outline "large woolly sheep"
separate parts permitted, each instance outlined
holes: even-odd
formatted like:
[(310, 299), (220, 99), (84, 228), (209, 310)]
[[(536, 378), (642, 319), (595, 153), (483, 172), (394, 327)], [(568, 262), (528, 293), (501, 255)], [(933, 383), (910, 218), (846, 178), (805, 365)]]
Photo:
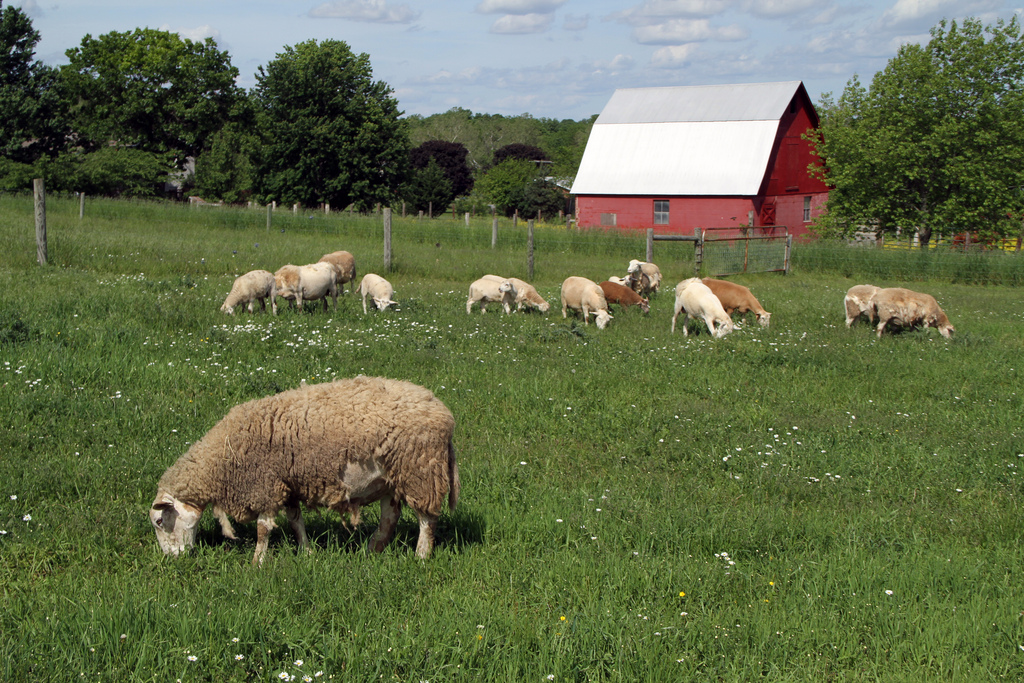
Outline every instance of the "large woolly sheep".
[(875, 311), (878, 317), (877, 335), (880, 339), (887, 326), (894, 328), (915, 328), (920, 326), (935, 327), (943, 337), (950, 338), (955, 329), (933, 296), (901, 288), (883, 288), (876, 293), (873, 300)]
[(846, 326), (851, 327), (862, 314), (866, 315), (872, 325), (874, 324), (875, 312), (874, 296), (880, 291), (879, 287), (872, 285), (858, 285), (850, 288), (844, 297), (845, 318)]
[(662, 277), (660, 270), (657, 265), (651, 262), (644, 262), (634, 259), (629, 262), (627, 273), (627, 281), (626, 285), (634, 289), (638, 294), (643, 295), (651, 293), (657, 293), (660, 289), (660, 284)]
[(291, 300), (300, 311), (304, 301), (314, 301), (322, 298), (324, 312), (328, 311), (327, 295), (332, 296), (335, 310), (337, 309), (337, 297), (336, 276), (333, 266), (328, 263), (318, 263), (309, 265), (295, 266), (290, 264), (283, 266), (276, 271), (274, 276), (276, 283), (278, 295), (287, 300)]
[(682, 311), (686, 312), (683, 324), (684, 337), (688, 335), (687, 324), (690, 318), (703, 319), (714, 338), (720, 338), (733, 331), (734, 326), (730, 316), (726, 313), (721, 303), (709, 287), (702, 282), (700, 278), (695, 277), (680, 281), (675, 290), (675, 308), (672, 320), (671, 330), (674, 334), (677, 319)]
[(547, 312), (550, 307), (550, 303), (543, 298), (532, 285), (518, 278), (504, 278), (494, 275), (484, 275), (483, 278), (494, 281), (508, 280), (514, 286), (516, 293), (515, 301), (517, 311), (521, 311), (525, 308), (530, 307), (534, 308), (541, 312)]
[(506, 314), (510, 314), (512, 305), (516, 302), (517, 291), (515, 287), (509, 280), (495, 276), (485, 276), (471, 283), (466, 304), (466, 313), (470, 314), (474, 304), (479, 303), (481, 312), (485, 314), (487, 302), (500, 302)]
[(367, 312), (366, 300), (369, 295), (378, 310), (382, 311), (392, 304), (398, 304), (392, 298), (394, 294), (394, 288), (387, 280), (380, 276), (372, 273), (368, 273), (361, 279), (359, 290), (362, 297), (362, 304), (365, 315)]
[(344, 285), (350, 282), (353, 295), (356, 290), (356, 269), (355, 260), (353, 256), (350, 252), (341, 250), (326, 254), (320, 258), (318, 262), (330, 263), (334, 268), (336, 275), (336, 284), (341, 294), (344, 294)]
[(749, 288), (732, 282), (710, 278), (703, 278), (702, 282), (711, 289), (722, 305), (727, 314), (731, 316), (734, 312), (738, 312), (742, 320), (745, 315), (750, 312), (754, 313), (759, 324), (763, 327), (769, 327), (771, 314), (764, 309)]
[(257, 541), (252, 563), (262, 562), (278, 511), (284, 510), (302, 548), (309, 546), (299, 505), (330, 508), (357, 520), (362, 507), (381, 500), (380, 524), (370, 540), (371, 550), (381, 553), (392, 538), (404, 502), (413, 509), (419, 518), (418, 556), (425, 559), (432, 551), (435, 526), (446, 496), (450, 510), (455, 508), (461, 487), (453, 444), (454, 419), (448, 408), (427, 389), (404, 381), (359, 376), (353, 379), (305, 386), (236, 406), (162, 475), (149, 516), (163, 552), (176, 555), (194, 545), (198, 522), (205, 508), (212, 507), (226, 534), (233, 537), (226, 514), (241, 522), (257, 521)]
[(604, 329), (613, 316), (609, 313), (607, 301), (601, 288), (594, 282), (586, 278), (575, 276), (570, 276), (563, 281), (560, 294), (563, 318), (567, 318), (567, 309), (581, 310), (586, 324), (589, 324), (589, 313), (595, 313), (596, 324), (599, 329)]
[(247, 304), (247, 308), (250, 313), (254, 312), (253, 302), (258, 301), (262, 311), (266, 312), (266, 300), (270, 299), (273, 315), (277, 314), (276, 298), (277, 294), (275, 278), (273, 274), (265, 270), (254, 270), (237, 277), (220, 310), (228, 314), (233, 314), (234, 308), (242, 304)]

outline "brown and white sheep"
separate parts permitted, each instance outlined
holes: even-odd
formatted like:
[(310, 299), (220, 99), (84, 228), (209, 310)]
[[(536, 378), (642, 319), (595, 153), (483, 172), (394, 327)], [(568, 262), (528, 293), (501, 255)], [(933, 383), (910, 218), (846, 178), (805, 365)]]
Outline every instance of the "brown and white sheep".
[(690, 318), (699, 318), (704, 320), (713, 337), (720, 338), (733, 331), (734, 326), (731, 318), (725, 311), (721, 303), (708, 286), (703, 283), (700, 278), (695, 277), (679, 282), (675, 290), (675, 308), (672, 320), (671, 331), (674, 332), (677, 318), (684, 310), (686, 314), (683, 325), (684, 336), (688, 335), (687, 324)]
[(418, 557), (425, 558), (431, 553), (437, 520), (446, 496), (449, 509), (455, 509), (461, 487), (452, 439), (455, 423), (450, 410), (427, 389), (404, 381), (361, 376), (322, 384), (308, 385), (236, 406), (162, 475), (149, 516), (163, 552), (176, 555), (194, 545), (197, 526), (204, 509), (211, 507), (231, 537), (227, 514), (239, 522), (257, 521), (257, 539), (253, 563), (262, 562), (278, 511), (284, 510), (302, 548), (308, 545), (299, 505), (330, 508), (357, 520), (362, 507), (381, 500), (380, 524), (369, 542), (372, 550), (380, 553), (392, 539), (403, 503), (412, 507), (419, 519)]
[(606, 301), (610, 304), (618, 304), (624, 309), (630, 306), (639, 306), (644, 313), (649, 313), (649, 302), (647, 298), (642, 297), (629, 287), (610, 281), (605, 281), (598, 284), (605, 296)]
[(521, 311), (523, 308), (530, 307), (534, 308), (541, 312), (547, 312), (550, 308), (550, 303), (542, 297), (532, 285), (518, 278), (504, 278), (494, 275), (484, 275), (483, 278), (493, 280), (507, 280), (512, 283), (516, 291), (516, 305), (517, 311)]
[(749, 312), (753, 312), (759, 324), (763, 327), (769, 327), (771, 314), (765, 310), (747, 287), (732, 282), (710, 278), (703, 278), (702, 283), (709, 287), (719, 300), (727, 314), (731, 317), (734, 312), (738, 312), (742, 318)]
[(228, 314), (233, 314), (234, 308), (242, 304), (247, 304), (247, 308), (250, 313), (254, 312), (253, 302), (258, 301), (262, 311), (266, 312), (266, 299), (270, 300), (273, 314), (277, 315), (277, 308), (276, 299), (277, 293), (274, 273), (264, 270), (254, 270), (237, 277), (220, 310)]
[(500, 302), (506, 314), (510, 314), (517, 297), (517, 291), (513, 283), (506, 279), (495, 276), (486, 275), (470, 284), (466, 306), (466, 311), (469, 315), (474, 304), (479, 303), (481, 312), (485, 314), (487, 302)]
[(944, 338), (950, 338), (955, 329), (933, 296), (901, 288), (886, 288), (878, 290), (874, 298), (874, 308), (878, 317), (877, 334), (880, 339), (887, 326), (893, 328), (914, 328), (923, 326), (936, 328)]
[(845, 321), (848, 328), (863, 314), (867, 316), (870, 323), (874, 325), (875, 313), (874, 297), (881, 289), (873, 285), (857, 285), (849, 289), (844, 298), (844, 305), (846, 317)]
[(599, 329), (604, 329), (613, 317), (609, 312), (607, 301), (601, 288), (594, 282), (586, 278), (575, 276), (570, 276), (563, 281), (560, 296), (563, 318), (567, 318), (567, 309), (580, 310), (584, 316), (585, 324), (589, 324), (589, 313), (595, 313), (595, 321)]
[(344, 285), (350, 282), (353, 295), (356, 289), (356, 268), (354, 256), (350, 252), (342, 250), (326, 254), (319, 259), (319, 262), (323, 262), (330, 263), (334, 268), (336, 275), (336, 283), (341, 294), (344, 294)]
[(327, 296), (332, 297), (335, 310), (337, 309), (337, 298), (336, 275), (332, 265), (328, 263), (318, 263), (309, 265), (297, 266), (289, 264), (281, 267), (274, 273), (278, 295), (287, 300), (291, 300), (300, 311), (304, 301), (313, 301), (322, 299), (324, 312), (328, 310)]
[(362, 279), (360, 283), (359, 289), (362, 299), (364, 314), (367, 314), (366, 298), (370, 296), (374, 305), (376, 306), (378, 310), (383, 311), (390, 305), (398, 303), (393, 300), (394, 293), (394, 289), (390, 282), (378, 275), (371, 273), (367, 273)]
[(627, 274), (628, 286), (641, 295), (660, 292), (660, 284), (662, 277), (660, 270), (657, 265), (651, 262), (644, 262), (634, 259), (628, 264)]

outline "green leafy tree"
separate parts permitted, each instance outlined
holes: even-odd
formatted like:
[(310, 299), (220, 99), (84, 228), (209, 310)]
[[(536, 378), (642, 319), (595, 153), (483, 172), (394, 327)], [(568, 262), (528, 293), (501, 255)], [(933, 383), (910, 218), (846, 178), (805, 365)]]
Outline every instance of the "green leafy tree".
[(430, 158), (424, 168), (411, 171), (409, 180), (403, 188), (402, 194), (413, 210), (428, 212), (435, 216), (442, 214), (452, 201), (455, 195), (452, 190), (452, 185), (444, 170), (434, 158)]
[(555, 215), (564, 205), (564, 195), (560, 189), (545, 181), (536, 164), (532, 161), (511, 158), (491, 168), (482, 178), (477, 181), (475, 193), (485, 198), (496, 207), (497, 211), (509, 217), (517, 212), (523, 217), (534, 217), (540, 211), (547, 216)]
[(159, 154), (170, 153), (180, 168), (188, 157), (195, 157), (206, 147), (208, 139), (223, 126), (243, 92), (234, 84), (239, 71), (232, 66), (227, 51), (219, 51), (211, 38), (198, 42), (180, 38), (177, 34), (148, 28), (125, 32), (112, 32), (96, 38), (86, 34), (80, 46), (66, 51), (70, 63), (61, 68), (62, 79), (73, 106), (73, 126), (82, 147), (90, 151), (115, 142), (119, 145)]
[(876, 231), (917, 230), (924, 248), (935, 231), (978, 231), (986, 238), (1019, 232), (1024, 196), (1024, 44), (1017, 18), (984, 27), (975, 19), (936, 25), (927, 46), (904, 45), (866, 91), (854, 76), (837, 103), (828, 94), (821, 101), (822, 128), (810, 135), (824, 164), (810, 168), (832, 186), (825, 215), (816, 224), (824, 234), (846, 235), (865, 227)]
[(262, 144), (256, 182), (257, 190), (264, 199), (315, 205), (325, 201), (342, 208), (353, 201), (363, 209), (395, 198), (407, 168), (409, 147), (406, 127), (391, 89), (384, 81), (373, 81), (368, 54), (355, 55), (344, 41), (328, 40), (318, 43), (313, 40), (287, 48), (265, 67), (260, 67), (253, 96), (258, 109)]
[(230, 116), (230, 121), (209, 138), (207, 148), (195, 159), (195, 191), (201, 196), (210, 200), (221, 200), (228, 203), (243, 203), (252, 196), (256, 172), (255, 163), (260, 145), (259, 137), (255, 132), (255, 113), (248, 98), (243, 98)]
[(471, 170), (467, 162), (468, 150), (462, 143), (448, 142), (441, 140), (430, 140), (410, 150), (409, 155), (411, 167), (415, 169), (424, 169), (431, 160), (435, 161), (443, 171), (451, 185), (452, 196), (448, 203), (457, 196), (463, 195), (471, 190), (474, 182)]

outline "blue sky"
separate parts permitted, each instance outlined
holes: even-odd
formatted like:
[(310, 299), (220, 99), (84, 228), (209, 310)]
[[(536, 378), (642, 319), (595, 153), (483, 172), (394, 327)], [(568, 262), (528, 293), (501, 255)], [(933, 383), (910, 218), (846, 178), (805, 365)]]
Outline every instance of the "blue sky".
[(460, 106), (475, 112), (578, 120), (600, 112), (615, 88), (802, 80), (815, 102), (824, 91), (839, 94), (854, 73), (867, 85), (904, 42), (927, 42), (929, 29), (941, 19), (979, 18), (987, 25), (1023, 12), (1002, 0), (460, 0), (220, 0), (161, 2), (142, 0), (6, 0), (26, 11), (41, 36), (36, 56), (51, 65), (67, 62), (63, 52), (80, 44), (83, 37), (144, 27), (169, 30), (191, 39), (214, 38), (239, 70), (239, 86), (252, 88), (257, 68), (272, 61), (285, 47), (311, 39), (337, 39), (370, 56), (375, 78), (389, 83), (405, 113), (429, 115)]

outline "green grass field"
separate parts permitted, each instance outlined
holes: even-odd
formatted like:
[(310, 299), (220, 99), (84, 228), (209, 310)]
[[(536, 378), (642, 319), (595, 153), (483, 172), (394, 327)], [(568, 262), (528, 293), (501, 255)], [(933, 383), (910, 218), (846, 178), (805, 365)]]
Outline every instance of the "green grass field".
[[(538, 228), (535, 285), (554, 306), (548, 314), (465, 314), (467, 284), (487, 271), (526, 278), (525, 233), (503, 224), (497, 249), (490, 249), (490, 221), (395, 221), (393, 273), (399, 309), (364, 316), (358, 298), (347, 293), (335, 310), (225, 316), (218, 309), (236, 274), (312, 261), (337, 248), (354, 252), (361, 274), (382, 268), (382, 232), (375, 218), (277, 215), (267, 231), (264, 212), (91, 201), (79, 221), (76, 200), (50, 198), (48, 267), (36, 266), (31, 199), (0, 196), (0, 560), (0, 680), (203, 681), (343, 680), (348, 681), (968, 681), (1024, 678), (1024, 562), (1021, 557), (1023, 332), (1021, 289), (949, 278), (909, 281), (879, 273), (862, 251), (848, 261), (832, 246), (827, 267), (805, 255), (828, 248), (795, 246), (793, 273), (738, 277), (773, 315), (768, 331), (751, 322), (723, 340), (669, 333), (674, 282), (693, 274), (692, 247), (658, 245), (655, 256), (668, 285), (646, 315), (622, 311), (603, 332), (559, 315), (558, 287), (568, 274), (603, 280), (644, 255), (644, 237)], [(456, 415), (462, 494), (457, 511), (443, 514), (433, 558), (415, 559), (416, 517), (406, 510), (395, 541), (381, 556), (366, 552), (377, 506), (351, 534), (334, 513), (306, 512), (314, 554), (298, 554), (286, 525), (274, 533), (265, 565), (251, 567), (256, 527), (238, 524), (239, 542), (223, 541), (212, 517), (204, 516), (196, 551), (176, 559), (162, 556), (146, 514), (161, 473), (235, 404), (293, 387), (362, 373), (410, 380), (433, 390)], [(951, 341), (928, 329), (877, 339), (866, 323), (845, 329), (841, 297), (851, 285), (864, 283), (915, 288), (935, 295), (958, 330)]]

